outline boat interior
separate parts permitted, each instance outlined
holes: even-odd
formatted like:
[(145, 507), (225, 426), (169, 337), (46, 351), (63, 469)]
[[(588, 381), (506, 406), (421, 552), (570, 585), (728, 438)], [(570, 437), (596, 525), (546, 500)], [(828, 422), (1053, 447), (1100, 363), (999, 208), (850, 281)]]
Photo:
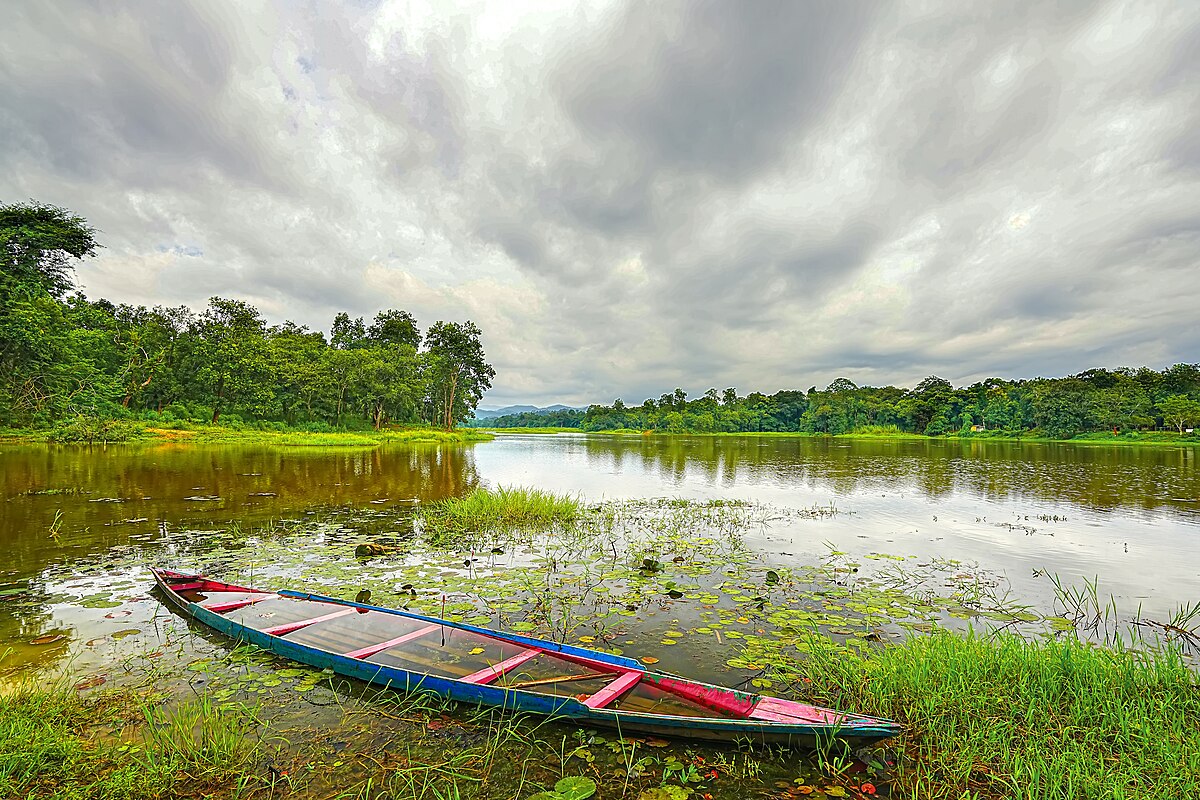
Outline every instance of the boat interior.
[(183, 574), (159, 571), (163, 584), (187, 603), (196, 604), (245, 627), (315, 649), (413, 673), (560, 697), (574, 697), (589, 708), (664, 715), (800, 724), (854, 724), (848, 715), (781, 699), (754, 696), (593, 659), (550, 651), (445, 624), (335, 603), (288, 597)]

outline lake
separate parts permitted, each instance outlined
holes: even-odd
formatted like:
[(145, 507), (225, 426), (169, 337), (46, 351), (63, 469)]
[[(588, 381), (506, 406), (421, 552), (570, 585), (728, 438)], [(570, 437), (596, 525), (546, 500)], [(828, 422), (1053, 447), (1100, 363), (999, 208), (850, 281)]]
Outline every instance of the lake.
[[(972, 564), (994, 576), (995, 589), (1050, 612), (1054, 597), (1050, 574), (1073, 586), (1097, 577), (1101, 596), (1114, 595), (1123, 613), (1162, 617), (1200, 599), (1200, 480), (1196, 447), (1120, 447), (1083, 444), (921, 440), (853, 440), (792, 437), (628, 437), (514, 434), (467, 446), (382, 446), (374, 449), (294, 448), (166, 443), (102, 447), (0, 445), (0, 591), (7, 595), (0, 609), (0, 651), (10, 649), (3, 668), (93, 670), (135, 648), (152, 649), (161, 645), (163, 610), (149, 592), (148, 564), (166, 560), (183, 566), (211, 548), (226, 548), (231, 535), (282, 523), (323, 547), (340, 531), (371, 530), (352, 521), (467, 492), (475, 487), (528, 486), (581, 495), (588, 502), (641, 498), (744, 500), (787, 511), (823, 508), (828, 514), (764, 516), (745, 533), (746, 544), (763, 563), (785, 567), (816, 563), (832, 552)], [(29, 643), (48, 637), (62, 637), (50, 645)], [(303, 578), (302, 565), (282, 574)], [(269, 542), (259, 560), (271, 561)]]

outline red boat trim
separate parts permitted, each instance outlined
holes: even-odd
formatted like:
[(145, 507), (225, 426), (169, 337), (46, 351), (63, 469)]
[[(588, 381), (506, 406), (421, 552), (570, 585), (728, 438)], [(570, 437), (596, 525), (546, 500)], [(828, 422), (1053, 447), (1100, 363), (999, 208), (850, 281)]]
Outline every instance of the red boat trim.
[(355, 650), (343, 653), (346, 658), (363, 659), (385, 650), (432, 633), (444, 626), (436, 625), (430, 625), (420, 629), (389, 640)]
[(613, 702), (640, 682), (643, 676), (643, 672), (633, 671), (628, 671), (610, 683), (605, 687), (583, 701), (584, 706), (594, 709), (602, 709)]
[(269, 599), (278, 598), (278, 595), (272, 594), (264, 594), (254, 598), (207, 605), (201, 604), (201, 607), (216, 613), (223, 613), (241, 608)]
[(262, 633), (279, 636), (301, 629), (310, 625), (330, 620), (353, 613), (357, 613), (357, 609), (349, 608), (330, 613), (317, 617), (279, 625), (261, 630)]
[(759, 700), (749, 718), (776, 722), (795, 723), (799, 722), (838, 725), (852, 723), (849, 715), (763, 695)]
[(657, 686), (668, 692), (685, 698), (707, 708), (728, 713), (743, 718), (749, 716), (754, 709), (756, 697), (747, 695), (728, 688), (708, 686), (663, 676), (649, 679)]
[(525, 663), (543, 652), (541, 649), (532, 648), (493, 665), (492, 665), (459, 679), (461, 682), (479, 684), (489, 684), (507, 672)]

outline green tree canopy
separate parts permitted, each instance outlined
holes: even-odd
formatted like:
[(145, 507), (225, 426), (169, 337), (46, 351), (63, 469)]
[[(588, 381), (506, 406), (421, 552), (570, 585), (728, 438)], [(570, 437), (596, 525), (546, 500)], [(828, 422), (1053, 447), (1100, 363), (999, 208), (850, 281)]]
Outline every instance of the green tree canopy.
[(73, 261), (93, 255), (99, 246), (95, 239), (95, 231), (84, 219), (56, 206), (34, 202), (0, 206), (0, 264), (3, 270), (3, 279), (0, 283), (0, 297), (11, 298), (15, 292), (30, 296), (42, 291), (59, 300), (73, 287)]
[(448, 431), (459, 422), (468, 418), (495, 376), (495, 370), (487, 363), (480, 338), (482, 331), (472, 322), (458, 323), (438, 321), (430, 328), (425, 337), (427, 373), (429, 378), (428, 401), (434, 412), (434, 419)]

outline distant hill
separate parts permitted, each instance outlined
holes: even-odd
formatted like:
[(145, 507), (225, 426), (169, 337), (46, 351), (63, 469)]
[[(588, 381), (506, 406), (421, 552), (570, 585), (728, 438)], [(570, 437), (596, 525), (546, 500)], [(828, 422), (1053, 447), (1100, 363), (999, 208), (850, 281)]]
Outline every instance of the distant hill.
[(578, 408), (560, 404), (555, 404), (545, 407), (538, 407), (530, 405), (513, 405), (495, 409), (477, 409), (475, 413), (476, 419), (481, 420), (493, 419), (499, 417), (520, 414), (544, 414), (558, 411), (575, 410), (587, 410), (583, 408)]

